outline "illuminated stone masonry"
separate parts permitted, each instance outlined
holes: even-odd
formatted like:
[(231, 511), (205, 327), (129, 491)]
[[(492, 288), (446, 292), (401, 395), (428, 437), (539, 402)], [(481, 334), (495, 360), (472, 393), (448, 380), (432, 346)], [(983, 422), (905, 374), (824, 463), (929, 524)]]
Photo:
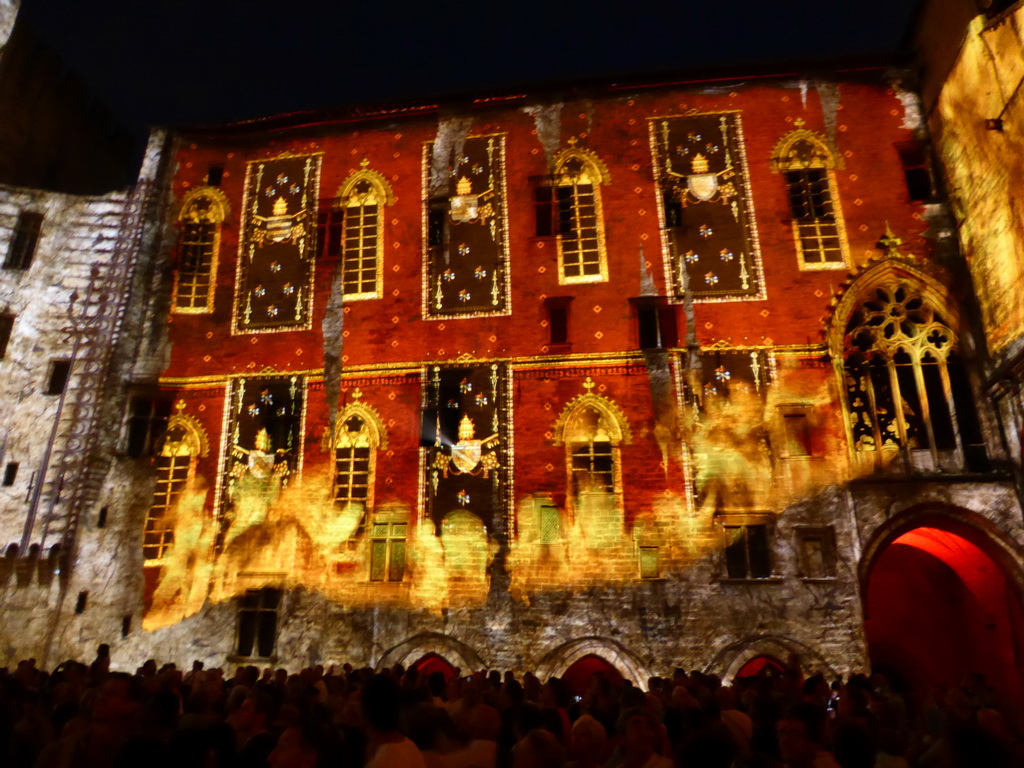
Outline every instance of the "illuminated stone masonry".
[[(601, 656), (638, 682), (678, 664), (732, 674), (754, 656), (800, 654), (808, 668), (840, 673), (868, 666), (862, 597), (867, 556), (898, 520), (945, 514), (994, 528), (1012, 549), (1024, 541), (1013, 484), (991, 470), (1001, 450), (963, 349), (970, 330), (922, 223), (923, 206), (909, 199), (897, 144), (916, 141), (900, 98), (878, 71), (823, 82), (764, 80), (711, 89), (635, 88), (552, 105), (521, 96), (452, 113), (411, 110), (265, 131), (258, 123), (179, 135), (163, 186), (170, 194), (161, 243), (138, 263), (155, 263), (157, 276), (134, 296), (130, 326), (146, 336), (120, 426), (125, 441), (78, 533), (79, 554), (48, 640), (43, 610), (20, 609), (26, 631), (3, 630), (7, 655), (83, 655), (103, 639), (125, 667), (148, 658), (265, 663), (412, 663), (432, 652), (463, 668), (489, 666), (558, 674), (589, 653)], [(7, 578), (8, 607), (39, 593), (23, 575)]]

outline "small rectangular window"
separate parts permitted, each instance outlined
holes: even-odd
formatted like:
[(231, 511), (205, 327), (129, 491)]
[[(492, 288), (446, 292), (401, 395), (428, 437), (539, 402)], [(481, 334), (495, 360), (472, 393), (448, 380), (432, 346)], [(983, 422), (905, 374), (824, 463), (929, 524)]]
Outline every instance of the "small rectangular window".
[(15, 462), (10, 462), (6, 465), (3, 477), (2, 485), (6, 487), (14, 485), (17, 475), (19, 467), (19, 463)]
[(121, 632), (121, 636), (123, 639), (128, 637), (131, 632), (132, 624), (132, 614), (128, 614), (123, 616), (122, 621)]
[(799, 528), (796, 533), (799, 575), (804, 578), (831, 578), (835, 576), (836, 566), (836, 554), (834, 529), (830, 526), (817, 528)]
[(660, 574), (659, 559), (659, 548), (651, 546), (639, 547), (639, 554), (640, 576), (643, 579), (654, 579), (659, 578)]
[(11, 269), (24, 270), (29, 268), (32, 262), (40, 234), (43, 217), (41, 213), (22, 211), (18, 216), (13, 235), (3, 266), (4, 269)]
[(536, 237), (551, 237), (558, 233), (557, 208), (553, 187), (545, 185), (535, 187), (535, 211)]
[(560, 517), (558, 508), (550, 505), (545, 505), (540, 507), (540, 542), (546, 544), (554, 543), (560, 540), (561, 536), (560, 529)]
[(908, 195), (911, 200), (920, 202), (929, 200), (933, 197), (932, 180), (927, 154), (924, 146), (916, 142), (907, 142), (896, 145), (903, 169)]
[(793, 457), (802, 456), (808, 456), (812, 455), (810, 431), (806, 414), (784, 414), (784, 419), (787, 456)]
[(84, 590), (79, 592), (77, 598), (75, 606), (75, 614), (80, 615), (84, 612), (87, 606), (89, 592)]
[(663, 297), (646, 296), (630, 299), (635, 308), (637, 323), (637, 334), (639, 349), (661, 349), (676, 346), (678, 342), (678, 336), (675, 306), (667, 304)]
[(210, 186), (216, 187), (221, 185), (224, 171), (223, 167), (219, 166), (211, 165), (208, 170), (207, 183)]
[(171, 413), (172, 405), (171, 398), (167, 395), (161, 394), (154, 397), (136, 397), (131, 399), (126, 454), (133, 459), (152, 455), (156, 441), (165, 433)]
[(67, 360), (56, 360), (51, 362), (47, 386), (44, 394), (52, 396), (61, 395), (64, 391), (67, 385), (71, 370), (71, 362)]
[(725, 558), (727, 575), (732, 579), (750, 579), (767, 578), (771, 576), (770, 549), (767, 525), (725, 526), (726, 540)]
[(280, 589), (265, 588), (258, 590), (249, 590), (239, 599), (237, 656), (243, 657), (268, 658), (273, 655), (276, 643), (278, 612), (281, 596)]
[(569, 333), (570, 305), (573, 297), (547, 297), (545, 301), (548, 325), (550, 345), (565, 345), (569, 343)]
[(406, 559), (406, 547), (407, 523), (397, 523), (375, 522), (372, 527), (370, 553), (370, 581), (385, 582), (399, 582), (403, 581)]
[(0, 314), (0, 360), (4, 359), (9, 342), (12, 334), (15, 316), (7, 314)]
[(428, 246), (432, 248), (439, 248), (445, 246), (448, 213), (447, 209), (448, 205), (447, 200), (441, 201), (432, 201), (428, 216)]
[(665, 220), (665, 227), (671, 229), (680, 228), (683, 224), (683, 207), (681, 202), (672, 190), (665, 190), (662, 198)]

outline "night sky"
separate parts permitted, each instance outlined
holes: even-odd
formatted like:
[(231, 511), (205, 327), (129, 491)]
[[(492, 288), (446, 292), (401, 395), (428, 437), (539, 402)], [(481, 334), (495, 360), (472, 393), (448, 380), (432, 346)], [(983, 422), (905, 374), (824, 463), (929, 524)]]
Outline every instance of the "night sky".
[(775, 64), (789, 71), (793, 62), (881, 59), (899, 51), (918, 0), (719, 0), (701, 4), (688, 0), (526, 0), (506, 5), (487, 0), (400, 2), (393, 0), (135, 0), (23, 0), (23, 17), (116, 114), (137, 130), (148, 124), (181, 125), (230, 121), (295, 111), (523, 87), (545, 87), (583, 80), (610, 80), (677, 73), (705, 73), (716, 68), (765, 70)]

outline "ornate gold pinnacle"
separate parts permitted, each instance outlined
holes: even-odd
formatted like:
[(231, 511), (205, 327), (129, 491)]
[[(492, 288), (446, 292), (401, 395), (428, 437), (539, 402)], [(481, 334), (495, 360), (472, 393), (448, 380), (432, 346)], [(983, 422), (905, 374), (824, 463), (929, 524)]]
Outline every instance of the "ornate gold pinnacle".
[(588, 394), (592, 392), (591, 391), (596, 385), (590, 376), (587, 376), (582, 386), (586, 390)]

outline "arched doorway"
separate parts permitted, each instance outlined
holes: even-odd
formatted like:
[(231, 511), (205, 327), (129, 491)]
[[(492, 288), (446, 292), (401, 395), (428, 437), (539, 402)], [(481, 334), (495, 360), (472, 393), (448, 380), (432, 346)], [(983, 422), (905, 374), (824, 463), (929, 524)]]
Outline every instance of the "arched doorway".
[(593, 678), (598, 675), (604, 675), (617, 689), (621, 684), (623, 679), (621, 673), (609, 662), (600, 656), (593, 654), (589, 654), (582, 657), (570, 665), (560, 677), (574, 696), (583, 696), (589, 688)]
[(931, 686), (959, 686), (967, 673), (982, 672), (1002, 702), (1018, 706), (1024, 700), (1020, 675), (1024, 665), (1024, 616), (1014, 567), (1005, 552), (987, 532), (954, 517), (938, 516), (914, 520), (914, 524), (895, 529), (872, 553), (865, 576), (865, 631), (873, 668), (903, 680), (912, 699), (920, 700)]
[(409, 666), (416, 669), (421, 679), (425, 679), (435, 672), (441, 673), (447, 683), (458, 674), (457, 669), (443, 657), (435, 653), (427, 653)]
[(746, 662), (736, 673), (734, 677), (737, 679), (741, 678), (754, 677), (761, 675), (777, 676), (785, 672), (785, 667), (783, 663), (774, 657), (765, 655), (759, 655)]

